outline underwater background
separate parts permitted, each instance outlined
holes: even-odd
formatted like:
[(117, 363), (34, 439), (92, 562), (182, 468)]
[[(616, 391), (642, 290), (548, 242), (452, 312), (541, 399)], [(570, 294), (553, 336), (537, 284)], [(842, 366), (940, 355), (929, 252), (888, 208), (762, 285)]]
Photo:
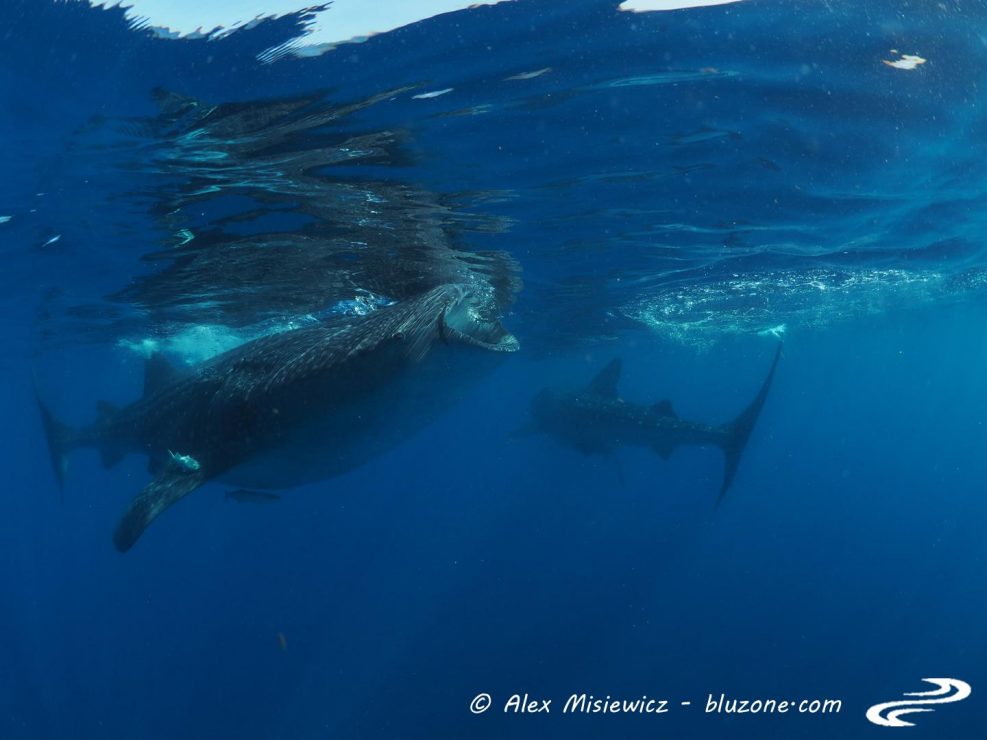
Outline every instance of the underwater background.
[[(987, 677), (985, 544), (987, 255), (985, 251), (987, 3), (755, 1), (661, 13), (620, 12), (612, 0), (522, 0), (446, 14), (309, 57), (290, 52), (312, 14), (300, 11), (216, 37), (174, 39), (84, 2), (0, 2), (0, 110), (3, 351), (0, 355), (4, 515), (0, 520), (0, 738), (558, 738), (607, 737), (852, 738), (899, 732), (933, 739), (983, 736), (981, 686)], [(323, 280), (308, 245), (313, 238), (341, 239), (388, 255), (427, 253), (437, 241), (468, 253), (505, 250), (519, 263), (524, 286), (502, 322), (522, 344), (450, 411), (386, 455), (341, 477), (288, 491), (270, 507), (235, 503), (213, 482), (165, 515), (128, 555), (115, 552), (110, 535), (123, 507), (147, 480), (145, 460), (134, 455), (107, 471), (93, 451), (73, 454), (63, 495), (55, 484), (33, 389), (73, 425), (92, 421), (96, 400), (125, 404), (140, 396), (145, 357), (155, 351), (190, 366), (257, 336), (293, 329), (330, 314), (359, 316), (402, 299), (395, 285), (379, 286), (343, 255), (319, 255), (346, 284)], [(773, 387), (724, 503), (714, 507), (723, 469), (719, 450), (684, 447), (667, 461), (644, 449), (618, 450), (619, 463), (565, 449), (546, 437), (521, 435), (531, 399), (544, 386), (579, 387), (615, 356), (623, 359), (622, 397), (645, 405), (669, 398), (684, 419), (730, 421), (756, 394), (780, 337), (785, 346)], [(928, 676), (956, 676), (974, 686), (971, 699), (916, 716), (909, 731), (872, 726), (866, 708), (920, 689)], [(839, 714), (734, 716), (703, 713), (707, 694), (741, 698), (840, 698)], [(560, 714), (571, 693), (669, 699), (675, 706), (663, 716)], [(550, 716), (502, 712), (512, 693), (554, 699)], [(222, 104), (227, 126), (203, 127), (203, 112)], [(484, 691), (495, 705), (478, 717), (469, 703)]]

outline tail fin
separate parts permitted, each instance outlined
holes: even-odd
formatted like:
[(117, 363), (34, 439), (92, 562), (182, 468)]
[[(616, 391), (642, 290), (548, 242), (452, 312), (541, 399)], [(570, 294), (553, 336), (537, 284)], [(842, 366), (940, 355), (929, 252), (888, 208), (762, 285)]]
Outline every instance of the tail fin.
[(42, 419), (44, 430), (47, 440), (52, 468), (60, 493), (62, 493), (67, 460), (67, 454), (73, 446), (73, 442), (76, 435), (74, 431), (55, 417), (43, 402), (36, 388), (35, 394)]
[(741, 456), (765, 402), (772, 383), (776, 368), (780, 359), (783, 345), (779, 342), (773, 362), (758, 394), (746, 409), (731, 423), (724, 427), (725, 439), (722, 444), (725, 457), (725, 465), (723, 483), (717, 501), (717, 506), (721, 503), (732, 482), (740, 461)]

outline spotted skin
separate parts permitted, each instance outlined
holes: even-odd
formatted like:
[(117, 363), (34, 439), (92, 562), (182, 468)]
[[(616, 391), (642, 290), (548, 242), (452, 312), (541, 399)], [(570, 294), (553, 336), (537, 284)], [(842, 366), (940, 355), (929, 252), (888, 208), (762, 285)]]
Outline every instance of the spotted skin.
[[(497, 321), (484, 318), (483, 303), (490, 300), (490, 292), (467, 284), (442, 285), (414, 299), (380, 309), (362, 318), (341, 317), (253, 341), (220, 356), (190, 374), (158, 389), (149, 388), (146, 396), (121, 410), (104, 408), (99, 422), (78, 432), (62, 426), (43, 407), (53, 460), (60, 465), (69, 449), (95, 446), (103, 451), (105, 460), (115, 460), (128, 452), (146, 453), (155, 476), (133, 501), (118, 526), (113, 540), (118, 550), (127, 552), (159, 515), (207, 481), (224, 474), (267, 451), (290, 442), (294, 431), (343, 409), (347, 419), (364, 419), (361, 409), (373, 407), (374, 399), (387, 394), (439, 347), (461, 353), (495, 354), (516, 351), (518, 342)], [(326, 444), (326, 457), (331, 458), (334, 446), (346, 446), (351, 437), (377, 439), (386, 425), (386, 415), (377, 414), (377, 425), (346, 422)], [(339, 460), (333, 471), (339, 473), (365, 459), (355, 455)], [(371, 456), (384, 448), (371, 445)]]

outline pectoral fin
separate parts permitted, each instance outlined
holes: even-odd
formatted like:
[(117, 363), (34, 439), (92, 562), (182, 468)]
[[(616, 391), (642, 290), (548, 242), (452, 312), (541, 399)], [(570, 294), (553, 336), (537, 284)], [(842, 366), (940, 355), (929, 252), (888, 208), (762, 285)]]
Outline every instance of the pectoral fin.
[(120, 552), (127, 552), (140, 537), (148, 526), (166, 509), (200, 486), (205, 482), (205, 475), (201, 471), (187, 472), (168, 469), (149, 483), (133, 501), (119, 522), (114, 535), (114, 544)]
[(110, 468), (114, 466), (122, 460), (126, 453), (126, 448), (118, 444), (114, 444), (112, 440), (108, 440), (100, 447), (100, 455), (102, 464), (106, 468)]
[(675, 449), (675, 445), (664, 440), (653, 443), (652, 447), (657, 454), (663, 459), (666, 460), (670, 458)]

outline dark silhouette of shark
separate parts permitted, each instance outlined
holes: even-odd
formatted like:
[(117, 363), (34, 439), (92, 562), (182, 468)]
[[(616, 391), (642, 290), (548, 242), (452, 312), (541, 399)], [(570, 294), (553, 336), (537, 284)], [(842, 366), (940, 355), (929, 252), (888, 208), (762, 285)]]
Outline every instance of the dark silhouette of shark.
[(719, 426), (683, 420), (676, 414), (669, 400), (662, 400), (650, 406), (638, 405), (619, 398), (617, 388), (621, 372), (621, 361), (615, 358), (593, 380), (587, 387), (577, 392), (561, 394), (545, 388), (533, 400), (531, 410), (532, 422), (522, 431), (547, 433), (559, 442), (586, 454), (612, 455), (620, 446), (639, 446), (652, 449), (665, 460), (681, 445), (716, 446), (724, 450), (725, 470), (717, 504), (721, 501), (732, 482), (742, 454), (767, 397), (783, 347), (779, 343), (773, 362), (758, 394), (745, 410), (731, 423)]
[(97, 447), (108, 468), (129, 452), (147, 453), (154, 478), (137, 496), (118, 524), (113, 542), (120, 551), (128, 551), (158, 515), (209, 480), (220, 478), (253, 488), (284, 488), (337, 475), (368, 461), (400, 442), (456, 400), (459, 390), (496, 356), (516, 350), (519, 344), (492, 313), (493, 289), (481, 283), (440, 285), (418, 297), (379, 309), (363, 317), (337, 316), (309, 326), (257, 339), (219, 356), (181, 378), (160, 357), (148, 363), (144, 397), (120, 410), (101, 401), (97, 420), (92, 426), (79, 430), (63, 425), (41, 404), (42, 414), (56, 476), (61, 486), (67, 452), (80, 447)]

